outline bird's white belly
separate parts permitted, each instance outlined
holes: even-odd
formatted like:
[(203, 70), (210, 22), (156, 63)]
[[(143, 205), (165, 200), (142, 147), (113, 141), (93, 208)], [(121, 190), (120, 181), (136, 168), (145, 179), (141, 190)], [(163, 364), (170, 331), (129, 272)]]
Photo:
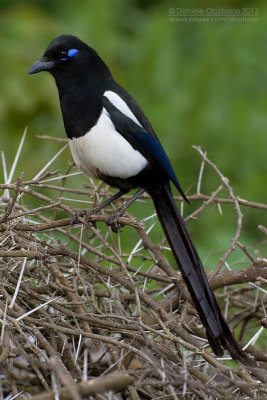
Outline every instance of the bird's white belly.
[(131, 146), (127, 140), (116, 131), (107, 111), (103, 109), (102, 113), (94, 127), (83, 136), (78, 138), (69, 139), (69, 143), (73, 158), (76, 164), (86, 176), (96, 176), (97, 169), (102, 174), (109, 176), (121, 178), (125, 179), (136, 175), (144, 169), (148, 163), (145, 157)]

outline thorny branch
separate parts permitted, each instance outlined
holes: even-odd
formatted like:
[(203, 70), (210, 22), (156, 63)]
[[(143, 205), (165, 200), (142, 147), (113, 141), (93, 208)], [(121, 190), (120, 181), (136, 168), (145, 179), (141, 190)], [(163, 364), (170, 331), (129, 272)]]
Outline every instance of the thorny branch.
[[(165, 258), (165, 239), (158, 243), (152, 242), (150, 234), (157, 219), (147, 217), (143, 222), (128, 214), (119, 219), (120, 224), (130, 226), (122, 234), (115, 235), (104, 224), (113, 208), (109, 208), (97, 215), (92, 215), (86, 220), (80, 217), (75, 227), (70, 225), (73, 209), (63, 195), (73, 196), (73, 201), (85, 201), (93, 206), (110, 195), (109, 187), (91, 181), (87, 190), (68, 187), (69, 177), (73, 175), (72, 166), (61, 176), (60, 171), (48, 172), (44, 168), (33, 180), (23, 181), (23, 174), (15, 183), (11, 183), (12, 175), (5, 171), (6, 181), (0, 185), (3, 196), (0, 200), (0, 318), (1, 324), (0, 365), (2, 397), (13, 396), (42, 400), (58, 398), (79, 400), (83, 397), (105, 399), (124, 399), (204, 399), (267, 398), (267, 352), (254, 346), (257, 340), (265, 335), (266, 305), (267, 260), (252, 253), (240, 240), (244, 218), (242, 208), (258, 208), (262, 213), (267, 210), (267, 205), (242, 199), (236, 196), (228, 180), (200, 148), (194, 147), (203, 158), (196, 194), (189, 196), (190, 202), (197, 202), (198, 208), (185, 220), (194, 220), (213, 205), (229, 204), (236, 218), (235, 233), (217, 267), (208, 275), (213, 290), (220, 289), (216, 294), (231, 326), (235, 328), (237, 337), (256, 362), (245, 366), (235, 362), (227, 363), (227, 357), (218, 360), (209, 350), (205, 334), (184, 284), (175, 266)], [(204, 194), (200, 191), (207, 166), (217, 174), (219, 187), (210, 194)], [(230, 255), (240, 248), (244, 256), (234, 269), (231, 264)], [(136, 240), (131, 251), (126, 235), (134, 233)], [(261, 224), (262, 240), (266, 228)], [(228, 195), (218, 197), (223, 189)], [(147, 194), (141, 200), (150, 201)], [(121, 198), (115, 205), (121, 205)], [(101, 223), (97, 229), (94, 223)]]

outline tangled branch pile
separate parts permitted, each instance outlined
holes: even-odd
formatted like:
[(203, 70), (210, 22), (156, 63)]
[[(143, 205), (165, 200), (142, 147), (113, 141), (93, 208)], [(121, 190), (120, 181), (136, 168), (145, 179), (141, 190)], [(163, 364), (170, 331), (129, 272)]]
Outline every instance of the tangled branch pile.
[[(100, 215), (91, 215), (87, 221), (81, 217), (75, 226), (71, 226), (72, 209), (62, 197), (67, 195), (95, 202), (110, 196), (109, 187), (95, 186), (90, 190), (78, 190), (68, 187), (68, 177), (64, 176), (50, 184), (52, 174), (58, 176), (58, 171), (41, 175), (26, 183), (21, 176), (13, 185), (10, 179), (0, 186), (2, 191), (0, 227), (0, 257), (1, 269), (0, 292), (1, 332), (0, 362), (2, 398), (67, 399), (95, 398), (100, 399), (204, 399), (267, 398), (267, 379), (265, 375), (267, 363), (267, 352), (257, 350), (253, 345), (267, 326), (264, 310), (266, 305), (267, 261), (258, 254), (257, 259), (239, 242), (243, 218), (241, 207), (256, 207), (266, 211), (267, 206), (242, 200), (235, 196), (228, 181), (200, 149), (196, 148), (203, 158), (202, 166), (207, 163), (218, 175), (219, 187), (210, 195), (200, 194), (201, 171), (197, 194), (188, 198), (192, 201), (201, 200), (201, 206), (186, 219), (193, 219), (212, 204), (229, 203), (236, 211), (236, 231), (228, 249), (213, 272), (209, 274), (212, 289), (222, 289), (215, 293), (226, 310), (231, 327), (239, 327), (239, 339), (241, 343), (249, 328), (251, 340), (246, 344), (246, 350), (257, 362), (254, 369), (226, 359), (217, 359), (209, 350), (203, 329), (179, 273), (164, 257), (165, 240), (155, 245), (150, 238), (151, 218), (140, 221), (128, 215), (119, 219), (119, 223), (135, 228), (138, 239), (132, 251), (126, 251), (120, 241), (120, 234), (116, 235), (102, 223), (96, 228), (95, 223), (105, 221), (112, 209), (107, 210)], [(249, 264), (238, 269), (231, 269), (226, 261), (237, 246), (241, 248)], [(219, 193), (226, 188), (229, 197), (219, 198)], [(251, 331), (251, 319), (255, 322)], [(260, 227), (264, 236), (266, 229)]]

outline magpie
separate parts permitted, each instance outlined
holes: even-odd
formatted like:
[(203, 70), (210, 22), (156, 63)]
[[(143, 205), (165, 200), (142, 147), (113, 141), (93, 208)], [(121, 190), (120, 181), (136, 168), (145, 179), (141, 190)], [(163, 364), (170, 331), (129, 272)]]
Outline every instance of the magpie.
[(75, 163), (86, 176), (94, 176), (120, 191), (103, 203), (101, 208), (133, 189), (138, 189), (136, 193), (119, 211), (112, 222), (114, 230), (120, 228), (116, 224), (117, 217), (122, 214), (133, 201), (146, 191), (151, 197), (161, 224), (203, 325), (210, 345), (216, 355), (221, 356), (226, 348), (234, 358), (248, 358), (240, 348), (223, 316), (210, 286), (199, 256), (173, 197), (170, 183), (174, 184), (184, 200), (187, 201), (168, 157), (145, 114), (130, 94), (115, 81), (108, 67), (94, 49), (73, 35), (61, 35), (53, 40), (48, 46), (42, 58), (31, 67), (28, 73), (33, 74), (45, 71), (51, 72), (57, 85), (64, 124), (70, 147)]

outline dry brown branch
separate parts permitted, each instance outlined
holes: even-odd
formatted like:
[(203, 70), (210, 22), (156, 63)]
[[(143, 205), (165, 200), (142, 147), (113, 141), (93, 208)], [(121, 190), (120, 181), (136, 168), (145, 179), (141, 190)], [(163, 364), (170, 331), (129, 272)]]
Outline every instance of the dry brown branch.
[[(94, 379), (87, 382), (82, 382), (75, 385), (77, 391), (79, 395), (84, 397), (111, 391), (115, 393), (122, 391), (126, 387), (133, 383), (134, 379), (126, 374), (110, 374), (110, 375)], [(48, 393), (39, 394), (32, 397), (33, 400), (54, 400), (56, 392), (53, 391)], [(64, 387), (59, 391), (59, 395), (62, 400), (71, 400), (74, 398), (68, 388)]]
[[(204, 399), (267, 398), (266, 376), (267, 356), (262, 344), (266, 328), (266, 305), (267, 260), (245, 244), (239, 238), (244, 229), (245, 209), (256, 208), (264, 213), (267, 205), (242, 199), (235, 195), (230, 183), (201, 149), (196, 148), (203, 160), (196, 193), (188, 198), (199, 206), (186, 220), (198, 218), (215, 204), (227, 204), (233, 211), (236, 223), (235, 233), (218, 265), (208, 276), (229, 322), (247, 351), (255, 360), (248, 364), (227, 363), (226, 359), (217, 359), (209, 350), (205, 334), (177, 268), (166, 260), (164, 251), (165, 239), (158, 243), (152, 241), (150, 233), (153, 226), (149, 218), (141, 222), (129, 214), (120, 218), (119, 223), (129, 227), (121, 234), (115, 235), (105, 225), (113, 206), (98, 215), (91, 215), (87, 221), (81, 217), (74, 227), (70, 225), (74, 202), (64, 200), (63, 195), (73, 196), (73, 201), (86, 201), (90, 207), (111, 194), (109, 188), (90, 180), (88, 189), (69, 187), (69, 177), (73, 174), (71, 165), (64, 174), (42, 170), (33, 180), (23, 181), (23, 175), (14, 183), (0, 183), (0, 189), (5, 196), (0, 199), (0, 317), (1, 324), (0, 345), (0, 369), (3, 398), (19, 395), (19, 399), (49, 400), (54, 398), (79, 400), (84, 397), (108, 399), (188, 398)], [(204, 172), (204, 163), (218, 175), (218, 187), (210, 194), (200, 193)], [(244, 257), (232, 267), (230, 259), (237, 247)], [(129, 235), (134, 235), (134, 245), (130, 245)], [(150, 201), (148, 195), (142, 195), (142, 201)], [(254, 347), (260, 337), (260, 347)], [(218, 197), (223, 189), (225, 197)], [(264, 227), (260, 224), (264, 241)]]

